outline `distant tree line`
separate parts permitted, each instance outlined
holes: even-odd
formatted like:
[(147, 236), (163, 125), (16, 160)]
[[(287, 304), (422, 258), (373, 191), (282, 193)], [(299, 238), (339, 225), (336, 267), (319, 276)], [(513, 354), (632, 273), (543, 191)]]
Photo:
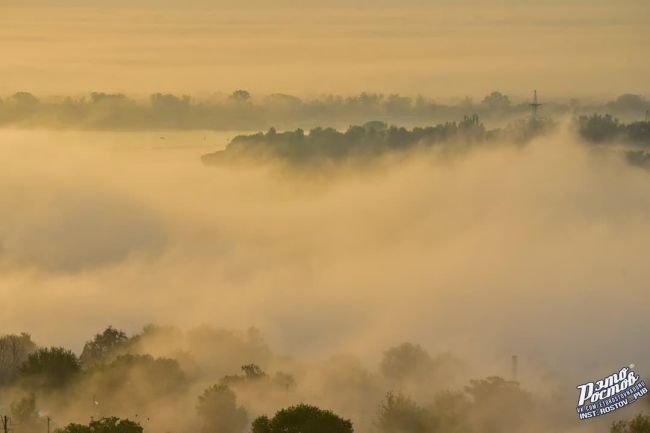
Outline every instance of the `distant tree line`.
[(589, 116), (580, 116), (578, 120), (578, 126), (580, 134), (583, 138), (593, 143), (626, 143), (646, 146), (650, 147), (650, 121), (639, 121), (626, 124), (622, 123), (616, 118), (608, 114), (603, 115), (597, 114)]
[(622, 123), (616, 118), (608, 114), (604, 115), (595, 114), (590, 116), (580, 116), (577, 123), (580, 136), (588, 142), (597, 145), (623, 145), (628, 147), (622, 151), (630, 164), (641, 167), (650, 168), (650, 121), (639, 121), (626, 124)]
[[(462, 99), (454, 103), (444, 103), (422, 96), (413, 97), (394, 94), (363, 93), (352, 96), (324, 95), (316, 98), (302, 99), (291, 95), (279, 94), (257, 97), (244, 90), (238, 90), (229, 95), (218, 94), (200, 97), (159, 93), (152, 94), (148, 99), (136, 99), (120, 93), (95, 92), (79, 97), (38, 97), (26, 91), (0, 98), (0, 126), (9, 125), (32, 127), (139, 130), (146, 129), (261, 130), (274, 126), (282, 130), (330, 125), (338, 129), (351, 124), (362, 124), (372, 119), (409, 126), (452, 121), (470, 113), (476, 113), (487, 123), (500, 125), (530, 113), (529, 101), (513, 102), (508, 95), (495, 91), (476, 102), (469, 98)], [(628, 121), (642, 120), (650, 106), (650, 101), (639, 95), (625, 94), (610, 102), (600, 103), (581, 102), (575, 99), (564, 101), (544, 101), (541, 111), (548, 117), (576, 116), (594, 113), (610, 113)]]

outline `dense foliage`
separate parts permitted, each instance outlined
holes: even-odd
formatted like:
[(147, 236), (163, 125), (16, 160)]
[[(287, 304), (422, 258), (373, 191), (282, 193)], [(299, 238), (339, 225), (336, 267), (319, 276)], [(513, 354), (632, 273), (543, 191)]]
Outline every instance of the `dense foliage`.
[(85, 344), (80, 359), (81, 363), (86, 366), (93, 365), (97, 363), (104, 362), (108, 360), (121, 349), (125, 347), (129, 341), (127, 334), (110, 326), (101, 333), (96, 335), (93, 339)]
[(198, 399), (197, 411), (202, 421), (202, 431), (205, 433), (241, 433), (247, 425), (248, 421), (248, 415), (246, 409), (237, 405), (236, 396), (232, 390), (224, 385), (214, 385), (203, 392)]
[(91, 421), (88, 425), (84, 425), (72, 423), (56, 431), (56, 433), (143, 433), (143, 429), (139, 423), (126, 419), (122, 419), (115, 417), (106, 417), (95, 421)]
[(28, 356), (38, 348), (32, 340), (29, 334), (23, 333), (19, 335), (7, 335), (0, 337), (0, 386), (14, 381), (17, 377), (20, 366), (26, 361)]
[[(292, 163), (321, 163), (330, 161), (353, 160), (362, 161), (399, 152), (432, 148), (440, 148), (450, 151), (460, 151), (475, 145), (494, 143), (505, 143), (524, 144), (534, 138), (554, 130), (557, 122), (543, 117), (523, 118), (512, 122), (505, 127), (488, 130), (475, 114), (457, 122), (449, 122), (427, 127), (404, 128), (377, 121), (368, 122), (361, 126), (350, 126), (345, 132), (331, 128), (314, 128), (307, 132), (301, 129), (279, 132), (274, 128), (254, 134), (236, 136), (224, 150), (204, 155), (202, 159), (205, 164), (216, 164), (247, 160), (262, 160), (275, 159)], [(625, 144), (635, 146), (650, 147), (650, 121), (623, 124), (609, 115), (594, 115), (575, 118), (575, 131), (585, 142), (593, 144)], [(627, 157), (632, 163), (644, 164), (649, 157), (646, 150), (627, 150)]]
[(20, 368), (21, 376), (34, 387), (40, 387), (53, 388), (65, 386), (73, 379), (80, 370), (80, 364), (75, 354), (72, 352), (63, 348), (54, 347), (40, 349), (30, 354)]
[(608, 114), (604, 115), (595, 114), (591, 116), (581, 116), (578, 120), (580, 136), (593, 143), (624, 142), (647, 146), (650, 146), (650, 121), (644, 121), (634, 122), (627, 124), (623, 124), (617, 119)]
[[(0, 408), (7, 408), (12, 430), (16, 433), (36, 433), (44, 431), (51, 422), (58, 433), (142, 433), (147, 428), (157, 431), (168, 426), (171, 420), (181, 423), (178, 431), (197, 431), (208, 433), (353, 433), (353, 423), (341, 414), (352, 417), (357, 431), (383, 433), (479, 433), (526, 432), (541, 426), (562, 426), (562, 422), (549, 417), (551, 402), (524, 389), (518, 382), (498, 377), (468, 380), (463, 362), (447, 353), (431, 356), (420, 344), (404, 343), (386, 349), (375, 372), (345, 358), (338, 358), (321, 367), (298, 365), (292, 362), (284, 364), (268, 350), (256, 329), (241, 333), (202, 327), (185, 332), (175, 328), (150, 326), (133, 336), (111, 327), (96, 335), (84, 345), (87, 361), (82, 365), (74, 353), (62, 348), (38, 348), (27, 334), (0, 337), (7, 347), (15, 347), (15, 357), (5, 354), (4, 362), (11, 367), (21, 358), (25, 359), (0, 387)], [(648, 417), (640, 416), (628, 421), (616, 422), (611, 433), (648, 433)], [(315, 398), (328, 409), (306, 404), (294, 404), (306, 398)], [(290, 373), (276, 370), (268, 373), (263, 367), (275, 364), (287, 366)], [(284, 406), (272, 416), (258, 416), (251, 424), (250, 415), (268, 412)], [(179, 418), (174, 411), (193, 408)], [(88, 425), (70, 421), (90, 418)]]
[[(379, 121), (368, 122), (361, 126), (350, 126), (347, 130), (342, 132), (332, 128), (313, 128), (307, 135), (301, 128), (294, 131), (277, 132), (273, 127), (268, 132), (249, 135), (241, 135), (234, 138), (224, 150), (203, 156), (204, 163), (213, 163), (244, 158), (277, 158), (294, 162), (309, 161), (339, 160), (349, 158), (370, 158), (380, 156), (390, 152), (429, 147), (437, 144), (453, 142), (462, 145), (484, 142), (497, 136), (500, 131), (488, 131), (475, 114), (459, 122), (449, 122), (431, 127), (407, 129), (403, 127), (391, 126)], [(542, 121), (534, 120), (524, 126), (533, 127)]]
[(264, 416), (259, 417), (253, 422), (252, 433), (352, 433), (353, 429), (351, 421), (340, 417), (329, 410), (324, 410), (314, 406), (304, 404), (300, 404), (279, 411), (271, 418)]

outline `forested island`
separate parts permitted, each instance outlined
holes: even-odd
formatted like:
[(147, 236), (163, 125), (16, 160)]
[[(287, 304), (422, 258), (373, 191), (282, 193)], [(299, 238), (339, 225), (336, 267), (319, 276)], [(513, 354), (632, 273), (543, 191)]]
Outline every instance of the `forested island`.
[[(483, 144), (496, 143), (524, 144), (534, 138), (555, 131), (559, 122), (545, 117), (530, 117), (517, 120), (502, 128), (487, 129), (475, 113), (459, 122), (447, 122), (433, 126), (408, 129), (377, 121), (368, 122), (363, 125), (350, 126), (346, 131), (318, 127), (306, 132), (301, 129), (279, 132), (274, 128), (254, 134), (236, 136), (224, 150), (204, 155), (202, 159), (205, 164), (213, 164), (244, 159), (267, 159), (272, 158), (292, 162), (334, 161), (348, 159), (370, 159), (392, 153), (443, 146), (455, 150)], [(590, 115), (573, 119), (572, 130), (583, 140), (591, 145), (624, 144), (640, 148), (628, 150), (629, 159), (640, 163), (647, 158), (646, 148), (650, 148), (650, 121), (622, 123), (610, 115)]]

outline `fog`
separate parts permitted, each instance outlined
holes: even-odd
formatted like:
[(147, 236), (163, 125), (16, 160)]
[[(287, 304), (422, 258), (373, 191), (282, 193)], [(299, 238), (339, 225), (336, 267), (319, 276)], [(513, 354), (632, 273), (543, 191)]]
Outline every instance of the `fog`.
[(396, 165), (386, 161), (362, 170), (340, 168), (317, 172), (294, 172), (273, 164), (217, 168), (202, 167), (197, 149), (156, 149), (140, 144), (140, 134), (121, 134), (118, 146), (100, 142), (94, 133), (53, 133), (4, 130), (1, 136), (3, 166), (0, 191), (2, 206), (2, 310), (0, 326), (7, 331), (30, 331), (37, 340), (79, 348), (91, 330), (114, 324), (135, 331), (148, 322), (189, 326), (205, 323), (235, 328), (260, 327), (280, 351), (314, 357), (341, 350), (374, 357), (388, 344), (413, 339), (429, 347), (491, 356), (505, 365), (511, 352), (554, 369), (584, 371), (601, 363), (642, 362), (648, 355), (637, 339), (643, 331), (643, 312), (649, 302), (644, 290), (647, 273), (643, 251), (648, 238), (648, 172), (630, 167), (616, 155), (590, 151), (567, 132), (537, 140), (524, 148), (506, 146), (477, 149), (462, 157), (429, 154)]
[[(650, 226), (650, 68), (647, 0), (334, 0), (329, 2), (284, 0), (0, 0), (0, 430), (4, 433), (640, 433), (650, 432), (649, 406), (643, 379), (650, 373), (647, 333)], [(610, 401), (590, 399), (576, 411), (577, 386), (601, 379), (602, 386), (631, 400), (613, 414), (582, 420), (611, 409)]]
[[(455, 148), (432, 148), (358, 162), (299, 166), (269, 159), (205, 167), (199, 159), (206, 151), (220, 150), (235, 133), (185, 132), (97, 132), (1, 130), (0, 206), (3, 210), (0, 228), (0, 328), (5, 333), (29, 332), (37, 345), (70, 347), (78, 354), (92, 335), (111, 324), (134, 335), (149, 323), (177, 328), (159, 333), (148, 331), (127, 352), (177, 360), (118, 360), (108, 370), (89, 370), (66, 395), (39, 393), (38, 400), (56, 414), (58, 426), (88, 418), (88, 399), (101, 398), (101, 413), (138, 419), (147, 430), (158, 431), (175, 422), (181, 431), (195, 431), (198, 421), (193, 413), (198, 395), (225, 375), (237, 374), (240, 365), (256, 363), (266, 370), (269, 382), (234, 382), (237, 401), (254, 417), (300, 401), (323, 405), (352, 419), (358, 432), (374, 431), (377, 408), (388, 391), (399, 391), (425, 405), (441, 389), (460, 389), (472, 379), (495, 375), (510, 378), (510, 355), (519, 355), (520, 383), (537, 401), (524, 429), (572, 429), (574, 385), (633, 362), (643, 375), (650, 366), (650, 354), (644, 342), (648, 271), (645, 249), (650, 237), (650, 186), (647, 169), (629, 165), (620, 153), (589, 147), (565, 121), (556, 131), (519, 146), (505, 142)], [(385, 350), (405, 342), (420, 344), (436, 361), (434, 370), (396, 367), (397, 380), (379, 368)], [(282, 391), (283, 373), (295, 378), (295, 391)], [(129, 385), (97, 398), (92, 394), (120, 383)], [(187, 414), (177, 420), (176, 410)]]

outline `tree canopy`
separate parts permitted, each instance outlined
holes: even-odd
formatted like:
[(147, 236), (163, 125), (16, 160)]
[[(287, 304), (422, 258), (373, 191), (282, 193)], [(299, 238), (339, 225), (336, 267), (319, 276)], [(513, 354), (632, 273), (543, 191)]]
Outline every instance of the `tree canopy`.
[(264, 416), (259, 417), (253, 422), (252, 433), (353, 433), (353, 428), (351, 420), (344, 419), (329, 410), (324, 410), (317, 407), (305, 404), (300, 404), (279, 411), (271, 418)]
[(125, 347), (129, 340), (126, 334), (122, 331), (109, 326), (102, 333), (96, 334), (94, 338), (85, 344), (82, 353), (80, 357), (80, 361), (83, 365), (88, 366), (101, 362), (105, 362), (120, 349)]
[(20, 366), (28, 359), (26, 358), (38, 348), (32, 340), (30, 335), (26, 333), (18, 335), (5, 335), (0, 338), (0, 385), (6, 384), (15, 380), (18, 374)]
[(122, 419), (115, 417), (108, 417), (93, 421), (92, 421), (87, 425), (72, 423), (62, 428), (55, 431), (55, 433), (143, 433), (143, 429), (139, 423), (126, 419)]
[(225, 385), (214, 385), (203, 392), (198, 399), (197, 411), (202, 421), (202, 431), (205, 433), (241, 433), (246, 426), (248, 421), (248, 415), (246, 410), (242, 407), (237, 405), (236, 395), (230, 388)]
[(380, 406), (378, 415), (377, 426), (382, 433), (401, 433), (405, 432), (414, 433), (428, 433), (436, 431), (437, 425), (437, 421), (432, 412), (428, 411), (416, 404), (413, 400), (400, 394), (388, 393), (385, 400)]
[(388, 378), (395, 380), (399, 380), (408, 375), (413, 375), (423, 371), (430, 370), (433, 362), (430, 356), (421, 346), (410, 343), (403, 343), (384, 352), (380, 365), (381, 372)]
[(80, 364), (75, 354), (72, 352), (63, 348), (54, 347), (40, 349), (30, 354), (27, 359), (20, 368), (20, 374), (26, 380), (39, 386), (50, 388), (62, 387), (69, 383), (80, 370)]

